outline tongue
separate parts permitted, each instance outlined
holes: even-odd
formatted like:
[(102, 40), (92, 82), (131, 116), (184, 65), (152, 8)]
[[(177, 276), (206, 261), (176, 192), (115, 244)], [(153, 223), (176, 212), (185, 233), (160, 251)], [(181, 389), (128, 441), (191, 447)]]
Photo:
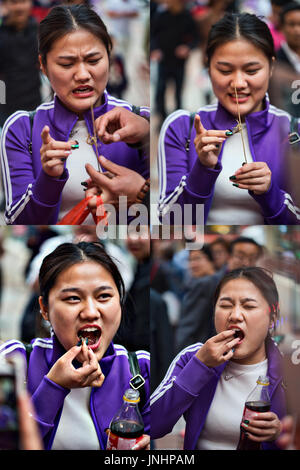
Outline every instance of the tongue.
[(92, 345), (96, 343), (98, 337), (97, 333), (93, 332), (80, 332), (80, 337), (82, 337), (84, 339), (88, 338), (88, 345)]

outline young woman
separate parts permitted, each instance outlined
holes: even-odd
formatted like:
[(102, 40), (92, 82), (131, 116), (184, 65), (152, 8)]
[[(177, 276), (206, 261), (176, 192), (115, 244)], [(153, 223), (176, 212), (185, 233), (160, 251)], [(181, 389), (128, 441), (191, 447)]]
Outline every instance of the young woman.
[[(11, 224), (52, 224), (57, 222), (74, 206), (85, 197), (82, 184), (89, 177), (85, 167), (89, 165), (99, 170), (99, 161), (96, 157), (102, 155), (109, 161), (132, 170), (131, 177), (140, 190), (149, 176), (147, 144), (143, 141), (149, 133), (148, 108), (141, 107), (138, 115), (133, 113), (134, 108), (128, 103), (110, 96), (106, 91), (109, 73), (109, 61), (112, 44), (104, 23), (93, 10), (84, 5), (61, 5), (53, 8), (45, 19), (40, 23), (39, 34), (39, 49), (41, 69), (48, 78), (55, 93), (54, 101), (45, 103), (38, 107), (32, 124), (27, 111), (19, 111), (9, 117), (3, 129), (1, 146), (2, 166), (6, 199), (6, 223)], [(124, 135), (123, 131), (128, 119), (134, 122), (135, 132)], [(120, 111), (112, 114), (114, 108)], [(93, 222), (91, 216), (89, 222)]]
[[(132, 377), (126, 349), (119, 345), (114, 345), (112, 341), (120, 325), (124, 300), (124, 288), (123, 281), (115, 264), (107, 254), (99, 242), (82, 242), (78, 244), (66, 243), (61, 245), (45, 258), (41, 267), (39, 278), (41, 296), (39, 299), (42, 316), (51, 323), (53, 334), (50, 339), (36, 338), (32, 343), (33, 348), (29, 358), (27, 377), (28, 389), (31, 395), (46, 449), (96, 450), (106, 448), (107, 436), (106, 432), (111, 420), (123, 402), (123, 394), (130, 386), (129, 382)], [(149, 353), (145, 351), (136, 351), (141, 373), (145, 380), (144, 395), (141, 410), (146, 433), (137, 448), (148, 447), (150, 426), (149, 385)], [(0, 354), (6, 355), (20, 351), (25, 355), (25, 348), (22, 342), (11, 340), (0, 346)]]
[[(159, 213), (161, 218), (170, 212), (174, 203), (179, 204), (184, 209), (184, 204), (192, 204), (194, 211), (192, 223), (203, 223), (200, 210), (197, 218), (196, 205), (204, 204), (204, 216), (206, 224), (298, 224), (300, 211), (295, 205), (290, 194), (287, 157), (290, 145), (288, 137), (291, 131), (291, 115), (276, 108), (269, 103), (267, 92), (275, 56), (272, 36), (266, 24), (254, 15), (244, 14), (227, 14), (211, 28), (206, 51), (209, 72), (214, 92), (218, 103), (200, 108), (195, 117), (194, 126), (191, 130), (191, 116), (187, 111), (179, 110), (170, 115), (163, 124), (159, 140), (158, 159), (160, 186)], [(237, 123), (240, 112), (242, 132), (237, 131)]]
[(161, 384), (151, 396), (151, 435), (153, 439), (160, 437), (170, 432), (182, 414), (186, 421), (185, 441), (184, 445), (185, 449), (236, 449), (239, 440), (241, 423), (245, 401), (260, 375), (267, 375), (270, 380), (269, 391), (271, 402), (271, 411), (257, 414), (250, 422), (242, 424), (250, 439), (261, 442), (264, 449), (277, 448), (274, 442), (279, 435), (281, 428), (280, 420), (285, 414), (285, 403), (280, 360), (280, 353), (270, 336), (269, 331), (279, 314), (277, 289), (270, 275), (260, 268), (253, 267), (235, 270), (225, 275), (218, 285), (215, 295), (215, 326), (217, 334), (203, 344), (198, 343), (185, 348), (174, 360)]

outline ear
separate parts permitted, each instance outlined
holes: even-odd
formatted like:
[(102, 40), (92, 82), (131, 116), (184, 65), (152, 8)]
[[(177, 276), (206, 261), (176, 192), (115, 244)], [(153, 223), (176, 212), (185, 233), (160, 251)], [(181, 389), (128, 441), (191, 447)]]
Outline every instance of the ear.
[(39, 300), (40, 310), (40, 312), (45, 321), (50, 321), (49, 318), (48, 310), (46, 308), (43, 302), (43, 298), (41, 295), (38, 300)]
[(45, 65), (43, 64), (41, 55), (39, 53), (38, 60), (39, 58), (40, 69), (45, 76), (47, 76), (47, 73)]
[(270, 78), (272, 77), (275, 65), (276, 59), (273, 55), (272, 60), (270, 64)]

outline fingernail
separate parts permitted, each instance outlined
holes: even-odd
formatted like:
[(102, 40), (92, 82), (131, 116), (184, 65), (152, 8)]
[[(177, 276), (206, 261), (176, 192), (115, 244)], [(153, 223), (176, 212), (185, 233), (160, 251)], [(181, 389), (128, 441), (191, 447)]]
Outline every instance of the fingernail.
[(82, 342), (82, 338), (81, 337), (77, 344), (77, 346), (81, 346)]
[(239, 187), (239, 185), (235, 183), (233, 183), (232, 186), (237, 187)]
[(235, 348), (232, 348), (232, 352), (234, 353), (235, 352)]
[(248, 425), (250, 421), (246, 419), (242, 422), (244, 422), (244, 424)]
[(84, 181), (85, 182), (81, 182), (81, 185), (87, 188), (88, 187), (88, 183)]
[(227, 130), (225, 133), (226, 136), (232, 136), (233, 134), (232, 130)]
[(221, 146), (219, 144), (215, 144), (216, 148), (219, 148)]
[(86, 338), (85, 341), (86, 345), (88, 345), (88, 338)]
[(71, 147), (71, 149), (78, 149), (79, 148), (79, 144), (77, 140), (76, 142), (75, 140), (76, 144), (72, 144)]
[(245, 162), (243, 162), (242, 165), (243, 166), (247, 163)]
[(236, 180), (236, 176), (234, 175), (233, 175), (228, 178), (231, 180)]

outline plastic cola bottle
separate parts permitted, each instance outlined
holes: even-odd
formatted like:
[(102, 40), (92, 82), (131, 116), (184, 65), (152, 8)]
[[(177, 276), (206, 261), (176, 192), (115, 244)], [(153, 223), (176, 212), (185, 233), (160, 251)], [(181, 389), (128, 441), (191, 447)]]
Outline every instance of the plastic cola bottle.
[[(242, 422), (245, 420), (251, 420), (256, 413), (265, 412), (270, 411), (270, 400), (268, 391), (269, 379), (267, 376), (258, 376), (257, 384), (246, 399), (242, 420)], [(261, 450), (261, 443), (251, 440), (246, 434), (246, 430), (241, 425), (240, 432), (240, 437), (238, 445), (236, 450)]]
[(144, 424), (138, 408), (138, 404), (140, 400), (139, 391), (132, 389), (127, 389), (123, 397), (123, 403), (121, 407), (110, 423), (110, 428), (107, 445), (107, 450), (130, 450), (137, 443), (141, 440), (144, 432)]

